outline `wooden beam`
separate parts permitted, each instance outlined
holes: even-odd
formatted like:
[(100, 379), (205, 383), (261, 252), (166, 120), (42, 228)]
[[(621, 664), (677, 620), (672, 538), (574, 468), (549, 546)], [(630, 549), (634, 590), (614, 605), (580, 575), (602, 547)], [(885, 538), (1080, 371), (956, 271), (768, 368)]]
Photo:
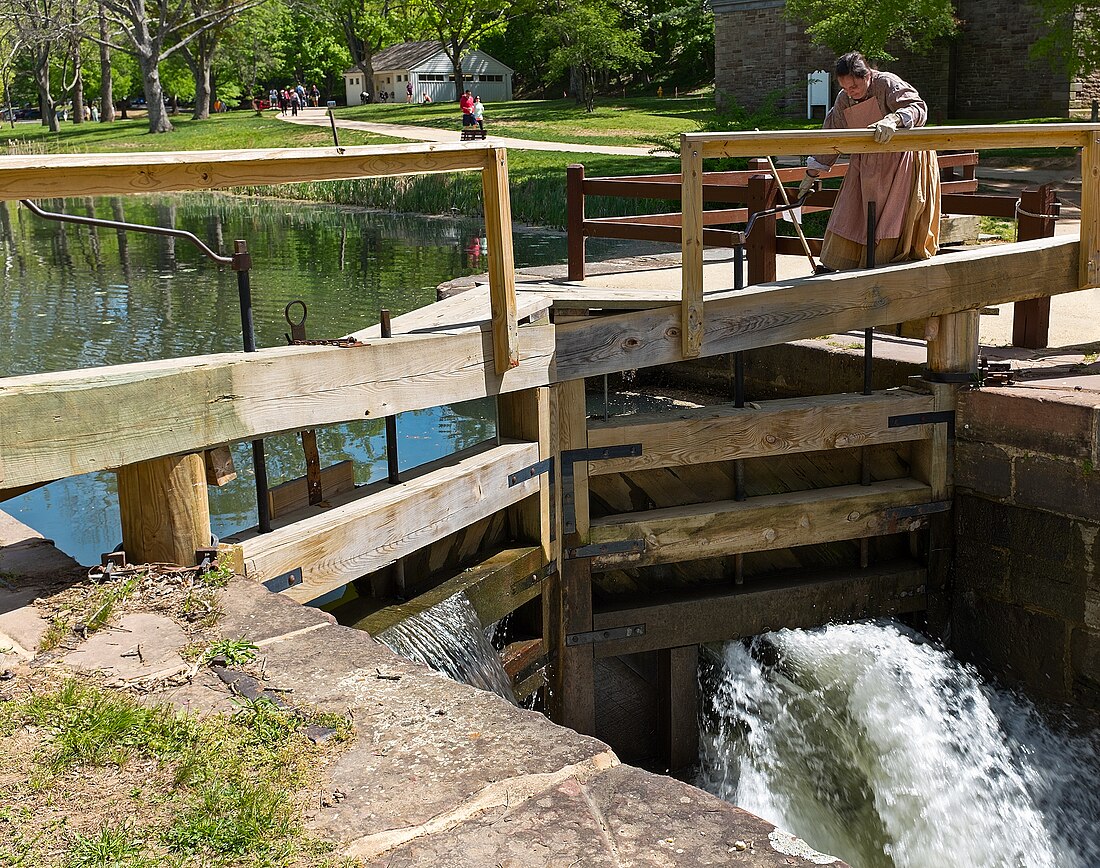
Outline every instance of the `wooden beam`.
[[(280, 484), (269, 489), (268, 498), (270, 514), (273, 519), (309, 505), (308, 481), (306, 477), (300, 477)], [(323, 468), (320, 475), (322, 489), (326, 499), (335, 495), (351, 491), (355, 488), (354, 473), (354, 461), (346, 460)]]
[(586, 734), (595, 734), (595, 701), (594, 658), (590, 644), (568, 645), (568, 634), (588, 632), (592, 629), (592, 587), (590, 563), (584, 560), (565, 560), (560, 549), (587, 538), (589, 520), (588, 505), (587, 464), (582, 461), (574, 464), (574, 498), (577, 532), (565, 534), (562, 527), (563, 495), (561, 453), (566, 450), (587, 448), (587, 435), (584, 379), (557, 384), (551, 388), (551, 441), (554, 451), (557, 477), (555, 519), (558, 525), (555, 550), (558, 573), (544, 597), (544, 622), (543, 635), (554, 658), (551, 676), (549, 697), (551, 717), (557, 722)]
[(752, 581), (738, 588), (728, 587), (701, 595), (662, 598), (647, 606), (598, 610), (594, 617), (594, 629), (601, 630), (644, 624), (644, 635), (597, 643), (595, 647), (596, 658), (749, 637), (781, 628), (812, 628), (836, 621), (890, 616), (924, 609), (925, 569), (909, 564), (857, 570), (819, 572), (809, 579), (804, 572), (796, 577)]
[(524, 363), (501, 376), (495, 372), (491, 335), (480, 333), (431, 336), (398, 336), (350, 348), (305, 346), (263, 349), (253, 353), (231, 353), (0, 379), (0, 464), (5, 489), (126, 465), (156, 457), (201, 450), (212, 444), (245, 441), (278, 433), (389, 415), (547, 384), (554, 347), (554, 326), (538, 326), (519, 330)]
[[(488, 286), (477, 286), (458, 294), (393, 318), (391, 322), (392, 335), (430, 334), (458, 334), (463, 332), (490, 331), (492, 327), (490, 294)], [(519, 320), (535, 318), (549, 310), (552, 300), (533, 291), (526, 291), (517, 297), (516, 315)], [(376, 324), (350, 334), (349, 338), (362, 341), (381, 337), (380, 325)]]
[(1081, 158), (1082, 193), (1081, 191), (1080, 258), (1079, 282), (1082, 288), (1100, 286), (1100, 130), (1091, 126)]
[(743, 501), (721, 501), (608, 516), (593, 520), (590, 535), (591, 545), (643, 539), (646, 549), (641, 552), (606, 554), (592, 558), (593, 569), (673, 563), (750, 552), (779, 549), (903, 532), (921, 527), (925, 523), (920, 517), (897, 519), (890, 514), (896, 508), (928, 503), (932, 499), (929, 486), (908, 478), (873, 483), (868, 486), (852, 485), (753, 497)]
[(673, 773), (696, 764), (699, 757), (698, 644), (658, 650), (658, 737), (660, 753), (666, 768)]
[(700, 355), (704, 325), (703, 294), (703, 172), (702, 157), (699, 149), (687, 145), (686, 136), (682, 136), (682, 191), (681, 198), (683, 215), (682, 222), (682, 291), (680, 323), (682, 353), (684, 358), (693, 358)]
[(973, 126), (929, 127), (900, 131), (887, 143), (876, 143), (870, 130), (797, 130), (683, 134), (681, 138), (681, 154), (691, 147), (699, 150), (704, 158), (729, 157), (751, 157), (767, 154), (774, 156), (789, 156), (831, 152), (846, 153), (877, 153), (913, 150), (978, 150), (996, 148), (1081, 147), (1100, 130), (1097, 124), (1025, 124), (1005, 126), (977, 125)]
[(118, 472), (118, 493), (123, 546), (129, 562), (134, 564), (163, 563), (194, 566), (196, 550), (211, 545), (211, 535), (205, 464), (201, 453), (155, 459), (120, 468)]
[[(538, 446), (540, 462), (551, 458), (550, 429), (550, 403), (549, 386), (500, 396), (498, 400), (498, 433), (505, 438), (535, 442)], [(553, 559), (550, 522), (551, 474), (548, 470), (538, 476), (538, 496), (529, 498), (509, 508), (508, 515), (512, 538), (518, 541), (537, 543), (542, 547), (546, 563)]]
[(768, 401), (754, 407), (737, 408), (730, 404), (620, 417), (612, 420), (590, 422), (588, 439), (591, 448), (636, 444), (642, 445), (639, 457), (603, 460), (589, 464), (589, 475), (617, 473), (772, 455), (824, 450), (923, 439), (931, 435), (932, 426), (923, 425), (889, 428), (889, 417), (930, 411), (935, 403), (931, 395), (896, 389), (865, 396), (846, 394)]
[(546, 669), (548, 664), (548, 655), (542, 639), (528, 639), (511, 643), (501, 651), (501, 662), (512, 684), (513, 695), (519, 703), (547, 683)]
[(375, 635), (414, 615), (425, 611), (459, 594), (464, 595), (476, 612), (484, 625), (495, 623), (541, 593), (542, 581), (530, 581), (547, 563), (538, 546), (507, 549), (493, 554), (486, 559), (409, 601), (378, 610), (355, 623), (354, 627)]
[[(1078, 290), (1078, 240), (1064, 236), (965, 252), (868, 271), (853, 271), (781, 281), (707, 296), (707, 317), (700, 354), (708, 356), (772, 345), (946, 313), (974, 309), (1021, 299)], [(680, 336), (681, 310), (671, 307), (600, 317), (558, 325), (554, 379), (569, 379), (675, 362), (683, 358)], [(1019, 280), (1020, 274), (1041, 275), (1041, 279)]]
[(332, 180), (483, 169), (487, 164), (489, 147), (483, 144), (453, 144), (368, 145), (338, 148), (299, 148), (109, 154), (43, 154), (0, 157), (0, 200), (31, 199), (222, 189), (236, 186), (293, 183), (314, 180)]
[(207, 484), (219, 487), (235, 479), (237, 475), (233, 462), (232, 451), (227, 444), (204, 450), (203, 454)]
[(266, 534), (244, 533), (235, 540), (241, 547), (248, 577), (261, 582), (301, 567), (304, 581), (282, 593), (304, 603), (391, 563), (538, 491), (537, 479), (510, 486), (508, 475), (537, 461), (538, 444), (518, 443), (496, 446), (428, 474), (390, 487), (379, 493), (325, 510)]
[(519, 343), (517, 333), (517, 318), (511, 213), (506, 150), (494, 148), (489, 151), (488, 160), (482, 171), (483, 193), (486, 233), (488, 240), (488, 268), (491, 304), (493, 344), (497, 375), (519, 365)]

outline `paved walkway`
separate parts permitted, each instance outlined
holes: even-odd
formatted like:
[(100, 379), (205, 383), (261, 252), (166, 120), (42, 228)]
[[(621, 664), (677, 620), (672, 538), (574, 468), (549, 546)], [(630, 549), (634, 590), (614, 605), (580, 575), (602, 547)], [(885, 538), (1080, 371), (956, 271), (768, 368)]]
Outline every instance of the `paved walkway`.
[[(654, 152), (650, 148), (542, 141), (487, 135), (485, 142), (494, 146), (512, 149), (628, 156), (675, 156), (667, 152)], [(336, 118), (336, 124), (339, 129), (349, 129), (423, 142), (458, 143), (460, 131), (459, 126), (452, 130), (410, 125), (368, 122)], [(281, 120), (302, 125), (330, 126), (327, 109), (310, 107), (300, 111), (298, 116), (276, 116)]]

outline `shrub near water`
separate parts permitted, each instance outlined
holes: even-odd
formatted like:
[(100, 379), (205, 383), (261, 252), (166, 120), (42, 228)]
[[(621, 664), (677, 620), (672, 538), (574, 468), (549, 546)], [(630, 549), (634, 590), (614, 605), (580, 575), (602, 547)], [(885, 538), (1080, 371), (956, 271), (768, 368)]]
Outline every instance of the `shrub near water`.
[[(266, 700), (243, 703), (238, 713), (199, 719), (162, 707), (143, 707), (128, 697), (73, 680), (25, 699), (0, 703), (0, 733), (9, 745), (23, 745), (21, 756), (9, 755), (8, 762), (29, 764), (32, 773), (17, 783), (0, 785), (0, 804), (27, 807), (21, 816), (0, 810), (0, 829), (12, 824), (15, 834), (0, 837), (0, 865), (116, 866), (130, 868), (161, 866), (317, 866), (331, 864), (328, 845), (310, 839), (302, 833), (295, 793), (305, 786), (321, 752), (301, 733), (307, 721), (284, 712)], [(94, 804), (72, 784), (73, 780), (113, 788)], [(62, 846), (61, 861), (49, 858)], [(106, 821), (95, 816), (97, 810), (110, 816)], [(114, 820), (120, 814), (132, 814), (129, 820)]]

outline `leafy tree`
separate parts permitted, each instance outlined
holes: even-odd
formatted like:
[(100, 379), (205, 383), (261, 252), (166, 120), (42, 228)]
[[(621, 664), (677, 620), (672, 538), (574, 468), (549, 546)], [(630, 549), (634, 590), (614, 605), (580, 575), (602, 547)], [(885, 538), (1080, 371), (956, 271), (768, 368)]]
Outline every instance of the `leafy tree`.
[(1100, 0), (1035, 0), (1034, 8), (1048, 31), (1031, 46), (1031, 55), (1048, 59), (1055, 65), (1064, 69), (1072, 77), (1100, 70)]
[(870, 59), (883, 60), (895, 59), (886, 49), (887, 44), (897, 44), (918, 53), (927, 52), (937, 38), (951, 36), (959, 29), (951, 0), (787, 0), (786, 11), (788, 17), (806, 24), (806, 31), (815, 43), (827, 47), (837, 54), (857, 49)]
[(331, 93), (342, 81), (342, 74), (350, 64), (348, 51), (329, 20), (316, 9), (311, 11), (292, 5), (283, 20), (279, 36), (274, 46), (282, 61), (274, 72), (278, 85), (285, 86), (300, 83), (307, 86), (315, 82), (324, 93)]
[(209, 28), (216, 27), (244, 11), (260, 4), (264, 0), (238, 0), (219, 4), (216, 8), (198, 10), (191, 0), (100, 0), (108, 17), (123, 36), (118, 42), (108, 40), (109, 47), (132, 54), (136, 59), (141, 72), (143, 89), (147, 105), (150, 133), (170, 132), (172, 127), (164, 107), (164, 90), (160, 75), (160, 64), (195, 40)]
[(439, 40), (452, 66), (455, 85), (455, 101), (460, 99), (464, 89), (461, 61), (466, 52), (477, 48), (481, 40), (494, 33), (500, 33), (505, 29), (509, 20), (527, 11), (526, 0), (413, 0), (413, 8), (419, 10), (426, 26)]
[(374, 80), (373, 56), (383, 48), (417, 35), (416, 28), (407, 26), (409, 18), (418, 14), (413, 6), (396, 0), (334, 0), (319, 7), (307, 0), (301, 0), (308, 3), (301, 11), (312, 19), (320, 15), (327, 24), (331, 35), (338, 35), (350, 59), (350, 63), (362, 72), (366, 83)]
[(583, 101), (588, 112), (593, 110), (598, 75), (635, 68), (651, 59), (651, 53), (642, 49), (640, 35), (637, 31), (623, 28), (619, 11), (604, 0), (583, 0), (569, 5), (547, 18), (545, 33), (558, 39), (548, 58), (548, 75), (555, 80), (571, 70), (577, 75), (578, 97)]

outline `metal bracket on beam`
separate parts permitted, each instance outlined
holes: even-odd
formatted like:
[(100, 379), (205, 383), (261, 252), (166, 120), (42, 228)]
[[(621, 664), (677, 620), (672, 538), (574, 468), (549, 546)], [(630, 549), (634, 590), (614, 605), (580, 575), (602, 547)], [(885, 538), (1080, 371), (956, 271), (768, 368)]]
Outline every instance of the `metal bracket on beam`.
[(935, 411), (931, 412), (898, 415), (888, 417), (888, 428), (894, 428), (918, 425), (947, 423), (948, 440), (955, 440), (955, 411)]
[(943, 384), (958, 385), (974, 385), (978, 383), (978, 376), (976, 372), (937, 372), (925, 370), (921, 373), (922, 379), (931, 382)]
[(562, 517), (564, 533), (575, 533), (577, 529), (576, 524), (576, 511), (573, 464), (579, 461), (593, 461), (629, 457), (639, 457), (642, 453), (641, 443), (590, 449), (562, 450), (561, 455)]
[(554, 481), (553, 464), (553, 456), (533, 464), (509, 475), (508, 480), (509, 487), (513, 487), (544, 473), (548, 473), (551, 485)]
[(548, 577), (557, 572), (557, 562), (552, 559), (549, 563), (529, 575), (515, 581), (510, 588), (510, 592), (512, 596), (518, 595), (534, 586), (542, 583)]
[(622, 627), (578, 633), (567, 634), (565, 643), (567, 647), (573, 647), (585, 644), (590, 644), (642, 636), (646, 634), (646, 624), (637, 624)]
[(267, 588), (276, 593), (284, 591), (303, 582), (303, 569), (300, 567), (280, 575), (274, 577), (262, 583)]
[(645, 552), (646, 544), (644, 539), (636, 539), (588, 545), (564, 550), (564, 554), (567, 559), (589, 558), (613, 554), (640, 554)]
[(888, 529), (892, 532), (899, 532), (912, 528), (899, 528), (898, 524), (908, 520), (921, 518), (931, 515), (949, 511), (952, 507), (952, 501), (938, 501), (909, 506), (889, 508), (883, 511), (883, 516), (887, 522)]

